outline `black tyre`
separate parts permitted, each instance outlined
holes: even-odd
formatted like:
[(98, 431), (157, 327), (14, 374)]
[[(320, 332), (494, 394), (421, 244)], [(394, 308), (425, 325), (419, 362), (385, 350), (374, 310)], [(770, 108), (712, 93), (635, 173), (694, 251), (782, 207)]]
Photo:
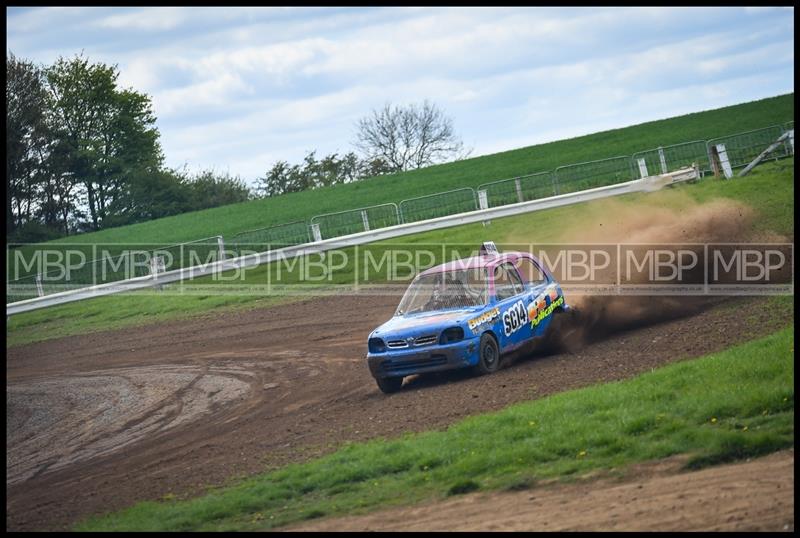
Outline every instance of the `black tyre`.
[(386, 378), (376, 378), (377, 385), (381, 391), (387, 394), (393, 393), (399, 391), (402, 385), (403, 377), (388, 377)]
[(500, 365), (500, 356), (498, 344), (492, 335), (488, 333), (484, 333), (481, 338), (479, 348), (479, 360), (475, 370), (480, 374), (489, 374), (497, 371)]

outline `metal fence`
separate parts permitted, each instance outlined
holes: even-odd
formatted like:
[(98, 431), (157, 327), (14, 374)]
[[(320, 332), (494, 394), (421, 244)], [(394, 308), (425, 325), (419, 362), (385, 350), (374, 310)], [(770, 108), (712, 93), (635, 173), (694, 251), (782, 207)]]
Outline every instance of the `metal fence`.
[(508, 179), (495, 181), (483, 184), (478, 187), (478, 192), (485, 191), (487, 199), (487, 207), (494, 207), (544, 198), (556, 194), (555, 189), (553, 172), (547, 171)]
[(475, 191), (471, 188), (462, 188), (440, 193), (403, 200), (399, 205), (400, 216), (403, 223), (430, 219), (478, 209)]
[[(724, 145), (730, 167), (734, 168), (745, 166), (752, 161), (785, 132), (783, 126), (775, 125), (766, 128), (734, 134), (713, 139), (707, 141), (707, 152), (710, 157), (718, 145)], [(791, 153), (786, 144), (782, 144), (764, 158), (776, 160), (790, 155)]]
[(312, 240), (307, 223), (303, 221), (296, 221), (288, 223), (240, 232), (234, 235), (228, 242), (227, 249), (232, 252), (243, 249), (264, 251), (307, 243)]
[(39, 275), (31, 275), (7, 281), (7, 304), (32, 298), (44, 295), (41, 284), (39, 281)]
[[(10, 302), (96, 285), (127, 280), (150, 275), (153, 271), (162, 272), (216, 262), (223, 258), (224, 246), (219, 235), (185, 243), (163, 246), (154, 248), (148, 245), (129, 245), (124, 248), (124, 254), (116, 254), (110, 250), (100, 249), (99, 257), (74, 263), (68, 262), (58, 269), (26, 275), (7, 281), (7, 297)], [(75, 249), (74, 254), (86, 254), (80, 249)], [(120, 250), (120, 246), (114, 245), (115, 250)]]
[(612, 158), (575, 164), (558, 167), (554, 172), (556, 194), (562, 194), (630, 181), (638, 178), (638, 173), (634, 172), (630, 156), (621, 156)]
[(637, 177), (643, 177), (668, 173), (696, 164), (701, 172), (708, 172), (712, 170), (705, 141), (700, 140), (656, 148), (635, 153), (632, 157), (632, 165), (637, 173)]
[(317, 225), (320, 235), (319, 239), (325, 239), (397, 225), (401, 223), (399, 209), (396, 203), (387, 203), (363, 208), (314, 216), (311, 220), (312, 226)]
[(108, 253), (98, 258), (76, 264), (66, 264), (61, 268), (25, 276), (7, 282), (7, 295), (9, 299), (20, 300), (86, 287), (97, 284), (125, 280), (150, 274), (149, 258), (146, 252), (130, 250), (128, 254), (112, 256)]
[(160, 256), (164, 259), (164, 268), (158, 271), (165, 271), (209, 263), (225, 258), (224, 253), (225, 248), (221, 236), (215, 236), (194, 241), (161, 247), (152, 250), (148, 250), (149, 258)]

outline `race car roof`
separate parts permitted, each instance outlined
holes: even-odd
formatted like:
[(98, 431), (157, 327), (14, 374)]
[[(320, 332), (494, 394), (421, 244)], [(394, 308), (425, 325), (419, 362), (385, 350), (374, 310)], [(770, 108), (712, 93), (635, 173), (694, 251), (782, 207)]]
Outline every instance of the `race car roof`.
[(477, 256), (456, 260), (435, 266), (424, 271), (420, 275), (424, 275), (475, 268), (493, 267), (499, 263), (508, 262), (515, 263), (522, 253), (518, 252), (506, 252), (498, 255), (487, 255)]

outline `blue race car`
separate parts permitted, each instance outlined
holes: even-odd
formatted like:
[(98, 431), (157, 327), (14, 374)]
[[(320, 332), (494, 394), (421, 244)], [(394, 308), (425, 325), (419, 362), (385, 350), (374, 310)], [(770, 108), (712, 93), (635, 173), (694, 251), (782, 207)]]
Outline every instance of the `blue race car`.
[(400, 390), (404, 376), (468, 367), (482, 374), (492, 373), (499, 368), (502, 355), (529, 345), (536, 345), (546, 334), (555, 313), (568, 310), (561, 288), (547, 268), (532, 254), (524, 252), (499, 253), (493, 242), (487, 242), (482, 245), (478, 256), (446, 263), (429, 269), (417, 275), (405, 293), (393, 317), (369, 334), (367, 362), (381, 392), (390, 393)]

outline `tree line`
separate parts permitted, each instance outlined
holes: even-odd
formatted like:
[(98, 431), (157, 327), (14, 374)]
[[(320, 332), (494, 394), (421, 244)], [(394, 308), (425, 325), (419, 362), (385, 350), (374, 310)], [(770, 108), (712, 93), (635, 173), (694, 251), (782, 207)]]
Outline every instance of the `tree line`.
[(70, 59), (60, 58), (50, 66), (40, 66), (9, 53), (7, 57), (6, 101), (7, 105), (7, 242), (29, 242), (139, 222), (188, 211), (247, 200), (253, 195), (242, 180), (209, 170), (194, 174), (165, 167), (155, 116), (149, 96), (131, 89), (119, 88), (117, 67), (91, 62), (81, 54)]
[(467, 156), (453, 131), (451, 120), (432, 104), (401, 106), (387, 105), (358, 121), (355, 145), (360, 152), (334, 153), (318, 158), (315, 151), (308, 152), (300, 164), (278, 161), (257, 179), (252, 190), (238, 177), (208, 169), (194, 174), (166, 167), (150, 96), (130, 88), (120, 88), (118, 67), (90, 61), (82, 55), (59, 59), (51, 65), (38, 65), (8, 53), (7, 58), (7, 243), (40, 241), (77, 233), (136, 223), (180, 213), (349, 182), (424, 166), (450, 158)]

